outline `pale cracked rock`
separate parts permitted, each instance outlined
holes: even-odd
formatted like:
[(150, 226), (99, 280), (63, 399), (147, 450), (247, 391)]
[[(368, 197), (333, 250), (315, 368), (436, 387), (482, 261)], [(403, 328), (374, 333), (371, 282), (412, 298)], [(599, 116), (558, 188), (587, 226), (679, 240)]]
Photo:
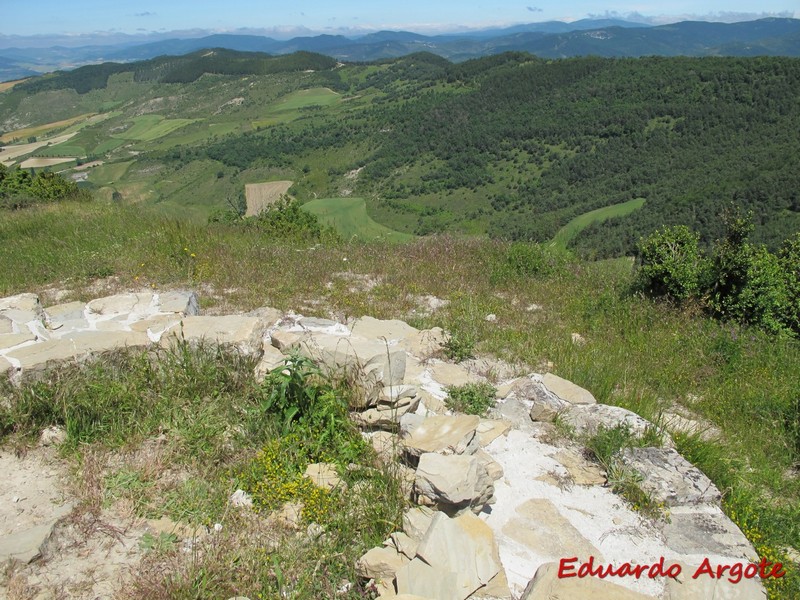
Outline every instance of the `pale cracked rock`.
[[(417, 556), (428, 564), (445, 580), (450, 580), (450, 575), (455, 573), (455, 591), (457, 600), (463, 600), (480, 588), (486, 585), (500, 572), (501, 566), (494, 558), (494, 536), (490, 527), (478, 517), (468, 513), (452, 519), (443, 513), (437, 513), (417, 550)], [(398, 592), (425, 594), (423, 590), (416, 589), (415, 582), (402, 581), (404, 573), (397, 573)]]
[(720, 503), (721, 493), (705, 474), (689, 462), (674, 449), (664, 448), (628, 448), (622, 452), (622, 462), (642, 475), (641, 488), (655, 500), (670, 506), (703, 503)]
[(310, 334), (306, 332), (301, 333), (282, 330), (277, 330), (270, 335), (271, 345), (283, 353), (287, 354), (301, 345), (303, 341), (309, 338)]
[(86, 304), (81, 302), (71, 302), (52, 306), (45, 309), (47, 317), (51, 324), (62, 323), (69, 321), (80, 320), (84, 318), (84, 312), (86, 308)]
[(520, 600), (558, 600), (562, 599), (623, 600), (652, 600), (652, 596), (646, 596), (632, 591), (626, 588), (596, 577), (582, 577), (559, 578), (558, 573), (559, 567), (558, 563), (544, 563), (537, 571), (520, 598)]
[(662, 525), (662, 532), (666, 545), (672, 550), (682, 555), (725, 556), (757, 562), (759, 559), (752, 545), (737, 526), (724, 514), (719, 506), (708, 504), (675, 506), (670, 509), (670, 521)]
[(11, 310), (34, 313), (41, 315), (43, 311), (38, 296), (32, 293), (23, 293), (13, 296), (0, 298), (0, 313)]
[(304, 476), (310, 479), (316, 486), (326, 490), (331, 490), (344, 485), (342, 481), (339, 477), (335, 465), (327, 463), (314, 463), (307, 466)]
[(45, 522), (0, 537), (0, 563), (4, 563), (9, 560), (21, 562), (25, 564), (32, 562), (41, 556), (45, 545), (50, 538), (54, 528), (58, 521), (70, 513), (73, 507), (70, 503), (50, 510), (50, 518)]
[(612, 429), (618, 426), (625, 426), (635, 438), (641, 438), (649, 433), (658, 433), (662, 444), (670, 447), (674, 445), (669, 435), (663, 431), (659, 431), (654, 424), (635, 413), (621, 407), (599, 404), (573, 406), (561, 414), (563, 422), (573, 427), (576, 433), (591, 436), (596, 435), (601, 428)]
[(415, 357), (422, 359), (430, 357), (440, 352), (447, 338), (443, 329), (439, 327), (434, 327), (432, 329), (417, 331), (403, 339), (400, 344), (408, 353)]
[(87, 303), (87, 309), (90, 314), (102, 315), (125, 314), (139, 314), (143, 315), (152, 310), (152, 306), (154, 302), (154, 293), (126, 293), (95, 299)]
[(439, 600), (463, 600), (467, 597), (458, 592), (458, 574), (449, 570), (445, 572), (429, 565), (419, 558), (416, 558), (398, 570), (396, 574), (397, 590), (401, 595), (410, 595)]
[(392, 579), (395, 575), (402, 567), (410, 562), (406, 556), (398, 552), (396, 548), (384, 546), (371, 549), (359, 559), (356, 562), (356, 573), (361, 577), (368, 579)]
[(8, 317), (0, 313), (0, 334), (9, 334), (14, 333), (14, 325), (12, 320)]
[(286, 358), (285, 355), (276, 348), (272, 346), (264, 345), (263, 350), (263, 354), (259, 362), (254, 371), (256, 381), (259, 383), (263, 382), (266, 377), (270, 372), (283, 365)]
[[(726, 575), (719, 579), (711, 577), (704, 572), (696, 578), (693, 577), (700, 565), (689, 565), (679, 561), (682, 570), (680, 575), (676, 578), (666, 578), (665, 583), (665, 589), (664, 600), (705, 600), (709, 599), (722, 600), (767, 600), (767, 594), (760, 580), (743, 578), (736, 583), (731, 582)], [(719, 564), (715, 561), (708, 561), (713, 569)], [(733, 561), (727, 561), (723, 564), (731, 564)]]
[(0, 349), (6, 349), (14, 347), (27, 342), (37, 341), (37, 336), (28, 330), (26, 332), (20, 333), (0, 334)]
[(403, 516), (403, 532), (414, 540), (421, 541), (430, 526), (433, 518), (436, 513), (428, 507), (416, 507), (406, 511)]
[(315, 334), (300, 344), (300, 352), (332, 372), (355, 371), (368, 393), (379, 392), (381, 387), (402, 385), (405, 376), (406, 354), (401, 348), (388, 346), (382, 342), (352, 336), (348, 337), (329, 334)]
[(442, 386), (460, 386), (469, 383), (479, 383), (485, 379), (469, 372), (461, 365), (438, 361), (428, 367), (433, 379)]
[(145, 347), (150, 343), (146, 334), (135, 332), (111, 332), (85, 331), (83, 332), (73, 332), (62, 338), (42, 342), (14, 350), (6, 354), (7, 358), (17, 361), (23, 370), (42, 370), (50, 363), (68, 360), (124, 347)]
[(164, 334), (160, 339), (162, 346), (168, 346), (182, 339), (194, 343), (203, 341), (226, 346), (232, 346), (244, 354), (248, 355), (259, 354), (262, 350), (262, 341), (267, 325), (258, 318), (235, 315), (228, 316), (190, 316), (183, 319)]
[(477, 429), (480, 423), (480, 417), (469, 415), (443, 416), (438, 415), (426, 419), (411, 431), (409, 435), (403, 439), (405, 451), (409, 456), (418, 457), (427, 452), (434, 452), (442, 454), (474, 454), (480, 445), (477, 436)]
[(386, 341), (390, 345), (397, 343), (401, 343), (408, 338), (419, 334), (419, 330), (400, 320), (380, 320), (368, 316), (357, 319), (350, 329), (352, 334), (367, 339), (373, 340)]
[(495, 420), (485, 419), (481, 419), (477, 429), (479, 440), (481, 447), (487, 446), (500, 436), (505, 435), (509, 432), (512, 426), (512, 422), (502, 419)]
[(14, 370), (10, 362), (4, 358), (5, 357), (0, 356), (0, 376), (4, 375), (8, 375)]
[(560, 399), (574, 405), (595, 404), (596, 400), (592, 394), (587, 390), (569, 381), (550, 373), (546, 373), (542, 379), (542, 382), (547, 389)]
[(418, 493), (435, 502), (457, 506), (468, 505), (480, 502), (481, 506), (493, 493), (492, 481), (485, 468), (476, 456), (454, 455), (444, 455), (433, 453), (424, 453), (420, 458), (415, 480), (415, 488)]
[(187, 291), (172, 291), (159, 294), (159, 312), (166, 313), (175, 313), (184, 316), (195, 316), (199, 314), (199, 304), (197, 296), (195, 292)]
[(355, 412), (351, 414), (352, 420), (361, 427), (366, 428), (375, 428), (386, 429), (392, 431), (398, 429), (402, 419), (406, 414), (411, 414), (418, 408), (420, 401), (420, 397), (406, 399), (409, 401), (397, 406), (381, 405), (377, 408), (371, 408), (361, 412)]

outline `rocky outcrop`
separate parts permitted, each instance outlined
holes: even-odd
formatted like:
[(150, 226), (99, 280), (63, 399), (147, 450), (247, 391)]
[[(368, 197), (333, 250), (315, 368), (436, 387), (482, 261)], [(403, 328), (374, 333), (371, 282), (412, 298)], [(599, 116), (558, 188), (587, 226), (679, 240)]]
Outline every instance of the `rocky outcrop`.
[[(125, 294), (43, 308), (34, 294), (0, 299), (0, 371), (9, 373), (15, 381), (42, 373), (55, 363), (86, 358), (115, 348), (207, 342), (228, 346), (259, 359), (255, 375), (261, 381), (296, 352), (310, 358), (326, 371), (347, 377), (360, 389), (350, 409), (352, 418), (363, 430), (383, 464), (393, 468), (418, 506), (405, 514), (402, 531), (395, 531), (382, 545), (366, 552), (355, 565), (359, 576), (374, 582), (382, 597), (464, 600), (468, 598), (619, 598), (710, 598), (723, 593), (732, 598), (763, 597), (763, 586), (756, 580), (734, 589), (716, 580), (678, 581), (663, 577), (615, 579), (613, 583), (594, 577), (558, 578), (559, 560), (570, 557), (602, 564), (651, 563), (662, 557), (695, 570), (706, 557), (716, 564), (758, 560), (752, 545), (719, 508), (719, 492), (704, 475), (672, 449), (667, 435), (659, 448), (628, 449), (620, 457), (628, 469), (641, 475), (641, 488), (670, 510), (670, 520), (646, 521), (610, 491), (600, 467), (588, 462), (572, 442), (553, 443), (556, 417), (584, 436), (622, 424), (636, 436), (654, 440), (654, 425), (630, 411), (597, 403), (591, 392), (553, 374), (534, 374), (498, 384), (498, 404), (490, 418), (449, 414), (445, 405), (446, 387), (486, 380), (463, 366), (434, 358), (446, 336), (441, 329), (420, 331), (401, 321), (363, 317), (347, 324), (264, 308), (245, 315), (201, 316), (196, 296), (190, 292)], [(322, 488), (344, 488), (332, 464), (311, 464), (305, 475)], [(0, 539), (0, 548), (32, 548), (19, 560), (34, 556), (39, 539), (22, 545), (27, 532), (8, 531)]]

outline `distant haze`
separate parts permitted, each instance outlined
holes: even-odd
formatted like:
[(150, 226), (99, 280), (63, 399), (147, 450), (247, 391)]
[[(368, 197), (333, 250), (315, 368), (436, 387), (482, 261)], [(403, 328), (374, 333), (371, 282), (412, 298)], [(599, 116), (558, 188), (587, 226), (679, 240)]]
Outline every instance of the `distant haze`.
[(278, 39), (323, 33), (332, 33), (353, 36), (386, 29), (412, 31), (426, 34), (455, 32), (553, 20), (570, 21), (586, 18), (615, 18), (650, 24), (662, 24), (686, 20), (699, 20), (729, 22), (752, 20), (769, 16), (800, 17), (795, 1), (763, 0), (757, 4), (740, 0), (675, 1), (669, 4), (669, 13), (663, 15), (661, 6), (622, 2), (612, 5), (583, 0), (568, 3), (546, 0), (508, 1), (467, 3), (451, 0), (412, 0), (390, 3), (343, 0), (323, 3), (300, 0), (288, 3), (266, 2), (259, 0), (230, 0), (223, 2), (204, 0), (146, 0), (109, 2), (105, 0), (80, 0), (73, 2), (58, 0), (39, 0), (33, 5), (17, 0), (0, 0), (3, 17), (0, 23), (0, 47), (45, 47), (54, 45), (73, 46), (100, 44), (139, 43), (177, 37), (197, 37), (220, 32), (265, 35)]

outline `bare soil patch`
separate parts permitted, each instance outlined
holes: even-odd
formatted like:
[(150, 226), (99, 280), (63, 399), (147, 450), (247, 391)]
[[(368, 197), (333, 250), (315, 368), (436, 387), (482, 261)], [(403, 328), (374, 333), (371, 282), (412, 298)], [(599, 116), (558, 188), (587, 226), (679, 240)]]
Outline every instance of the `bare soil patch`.
[(245, 187), (247, 206), (246, 216), (254, 216), (261, 212), (268, 206), (278, 201), (282, 195), (286, 194), (289, 189), (294, 183), (291, 181), (276, 181), (271, 182), (248, 184)]
[(53, 166), (64, 163), (71, 162), (75, 159), (69, 157), (55, 158), (37, 158), (28, 159), (21, 163), (20, 167), (25, 169), (32, 168), (39, 168)]

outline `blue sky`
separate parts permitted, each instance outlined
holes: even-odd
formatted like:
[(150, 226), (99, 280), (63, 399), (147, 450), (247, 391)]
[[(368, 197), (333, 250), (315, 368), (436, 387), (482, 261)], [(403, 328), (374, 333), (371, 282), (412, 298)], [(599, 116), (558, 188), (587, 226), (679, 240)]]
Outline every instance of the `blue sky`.
[(796, 0), (698, 0), (679, 0), (666, 4), (649, 0), (617, 0), (613, 3), (588, 0), (524, 0), (520, 2), (504, 0), (469, 2), (449, 0), (406, 0), (391, 3), (365, 0), (337, 0), (326, 2), (310, 0), (271, 1), (267, 0), (138, 0), (134, 2), (122, 0), (0, 0), (0, 35), (75, 34), (112, 31), (134, 34), (194, 29), (229, 31), (245, 28), (269, 31), (301, 32), (305, 29), (317, 32), (343, 32), (384, 29), (403, 29), (426, 32), (552, 20), (572, 20), (611, 13), (616, 16), (644, 16), (654, 23), (675, 21), (690, 18), (727, 21), (746, 20), (769, 14), (800, 17)]

